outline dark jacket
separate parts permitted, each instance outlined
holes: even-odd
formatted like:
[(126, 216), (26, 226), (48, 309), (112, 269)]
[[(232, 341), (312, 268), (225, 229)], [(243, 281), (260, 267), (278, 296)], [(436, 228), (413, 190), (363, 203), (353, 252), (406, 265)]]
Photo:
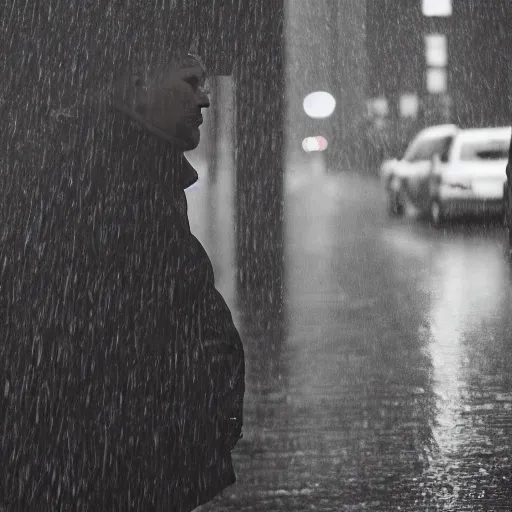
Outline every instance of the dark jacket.
[(190, 233), (184, 189), (198, 178), (181, 153), (119, 112), (108, 110), (84, 116), (62, 111), (48, 117), (40, 166), (6, 191), (2, 209), (1, 267), (0, 438), (0, 490), (9, 510), (31, 511), (192, 510), (235, 481), (230, 452), (240, 432), (244, 386), (244, 351), (228, 307), (215, 287), (212, 265), (200, 242)]

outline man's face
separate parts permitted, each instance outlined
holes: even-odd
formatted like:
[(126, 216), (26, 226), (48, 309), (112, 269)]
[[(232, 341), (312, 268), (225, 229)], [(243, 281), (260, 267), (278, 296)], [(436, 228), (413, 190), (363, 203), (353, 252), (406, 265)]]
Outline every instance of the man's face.
[(206, 78), (204, 70), (196, 59), (188, 58), (179, 69), (175, 69), (162, 74), (153, 84), (148, 87), (146, 108), (144, 116), (149, 123), (165, 133), (181, 151), (192, 151), (198, 146), (200, 139), (199, 127), (203, 120), (201, 110), (210, 106), (208, 92), (205, 87)]

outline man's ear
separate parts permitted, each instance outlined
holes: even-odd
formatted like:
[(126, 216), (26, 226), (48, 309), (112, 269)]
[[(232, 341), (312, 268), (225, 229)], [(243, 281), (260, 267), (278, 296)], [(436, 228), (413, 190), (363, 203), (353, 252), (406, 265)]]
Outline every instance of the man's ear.
[(136, 74), (131, 77), (132, 82), (133, 94), (132, 108), (137, 114), (142, 115), (146, 112), (148, 104), (148, 86), (147, 81), (142, 74)]
[(136, 73), (124, 77), (118, 80), (115, 84), (113, 92), (113, 104), (125, 110), (130, 111), (139, 115), (143, 115), (146, 111), (148, 102), (148, 92), (147, 81), (142, 73)]

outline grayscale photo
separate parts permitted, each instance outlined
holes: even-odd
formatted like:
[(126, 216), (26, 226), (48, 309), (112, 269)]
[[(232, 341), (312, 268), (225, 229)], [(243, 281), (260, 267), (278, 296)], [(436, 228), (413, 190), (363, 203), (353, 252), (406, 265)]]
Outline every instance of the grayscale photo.
[(0, 0), (0, 346), (0, 512), (512, 512), (512, 0)]

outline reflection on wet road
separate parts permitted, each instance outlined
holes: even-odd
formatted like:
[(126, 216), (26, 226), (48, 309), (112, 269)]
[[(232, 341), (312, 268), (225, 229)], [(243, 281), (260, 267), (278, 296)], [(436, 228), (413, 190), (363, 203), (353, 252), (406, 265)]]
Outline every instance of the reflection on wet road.
[[(372, 178), (343, 174), (335, 176), (289, 177), (286, 198), (286, 300), (282, 324), (263, 335), (240, 323), (248, 358), (245, 437), (234, 453), (239, 482), (213, 503), (207, 510), (328, 511), (512, 510), (512, 302), (510, 270), (504, 254), (503, 229), (482, 224), (457, 224), (438, 231), (415, 219), (387, 220), (378, 182)], [(204, 244), (217, 255), (212, 239)]]

